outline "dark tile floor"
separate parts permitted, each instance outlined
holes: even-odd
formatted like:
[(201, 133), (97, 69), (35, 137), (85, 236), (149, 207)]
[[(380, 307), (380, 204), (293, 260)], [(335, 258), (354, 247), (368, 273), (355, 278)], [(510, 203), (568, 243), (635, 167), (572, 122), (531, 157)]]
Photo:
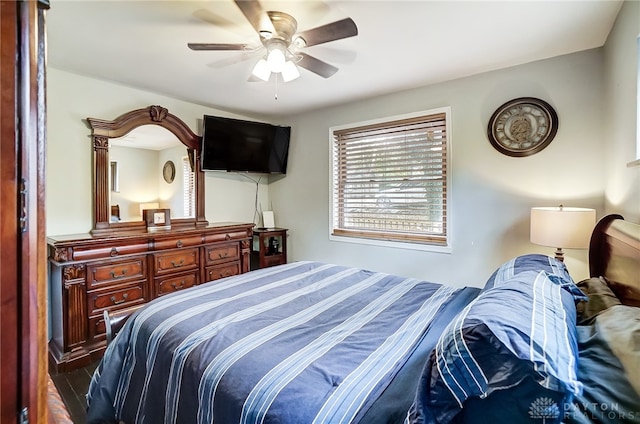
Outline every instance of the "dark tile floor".
[(67, 408), (72, 419), (75, 424), (86, 424), (86, 396), (93, 371), (97, 368), (99, 361), (85, 367), (66, 373), (61, 373), (56, 375), (52, 375), (51, 377)]

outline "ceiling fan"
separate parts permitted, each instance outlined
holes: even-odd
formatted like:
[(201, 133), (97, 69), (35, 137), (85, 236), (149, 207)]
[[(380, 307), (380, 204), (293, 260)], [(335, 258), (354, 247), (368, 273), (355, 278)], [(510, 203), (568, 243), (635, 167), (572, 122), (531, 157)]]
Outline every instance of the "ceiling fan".
[[(285, 83), (300, 76), (297, 65), (325, 78), (329, 78), (339, 70), (335, 66), (300, 51), (304, 48), (358, 35), (358, 30), (352, 18), (347, 18), (297, 33), (297, 22), (294, 17), (286, 13), (278, 11), (264, 11), (258, 0), (233, 0), (259, 35), (262, 44), (266, 50), (266, 55), (258, 61), (253, 70), (252, 74), (264, 81), (269, 81), (272, 73), (276, 74), (280, 73)], [(199, 51), (250, 50), (249, 44), (240, 43), (236, 44), (220, 43), (188, 43), (188, 47), (193, 50)]]

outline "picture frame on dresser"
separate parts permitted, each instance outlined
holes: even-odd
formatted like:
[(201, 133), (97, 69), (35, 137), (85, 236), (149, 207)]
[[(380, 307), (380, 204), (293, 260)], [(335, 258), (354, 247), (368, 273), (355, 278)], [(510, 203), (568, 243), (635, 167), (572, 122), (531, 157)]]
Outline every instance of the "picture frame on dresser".
[(147, 229), (149, 231), (157, 231), (166, 230), (171, 228), (171, 224), (170, 209), (143, 209), (143, 218), (146, 223)]

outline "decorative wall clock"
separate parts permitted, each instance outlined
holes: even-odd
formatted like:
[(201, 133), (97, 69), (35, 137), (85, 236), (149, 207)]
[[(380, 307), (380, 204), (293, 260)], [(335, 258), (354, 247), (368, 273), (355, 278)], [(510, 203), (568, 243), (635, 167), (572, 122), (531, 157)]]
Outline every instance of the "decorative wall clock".
[(511, 157), (519, 157), (532, 155), (544, 149), (554, 138), (558, 129), (558, 117), (554, 109), (545, 101), (530, 97), (524, 97), (511, 100), (503, 104), (494, 112), (489, 121), (487, 132), (490, 143), (500, 152)]
[(164, 164), (163, 169), (163, 177), (166, 182), (170, 184), (174, 181), (175, 175), (175, 166), (173, 162), (172, 161), (168, 161)]

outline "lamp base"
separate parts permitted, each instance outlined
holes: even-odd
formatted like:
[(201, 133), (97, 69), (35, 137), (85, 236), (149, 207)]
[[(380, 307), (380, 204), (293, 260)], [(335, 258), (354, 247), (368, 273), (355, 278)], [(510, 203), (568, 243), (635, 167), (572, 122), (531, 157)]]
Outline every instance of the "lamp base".
[(564, 253), (562, 249), (563, 248), (556, 248), (555, 254), (555, 258), (562, 262), (564, 262)]

